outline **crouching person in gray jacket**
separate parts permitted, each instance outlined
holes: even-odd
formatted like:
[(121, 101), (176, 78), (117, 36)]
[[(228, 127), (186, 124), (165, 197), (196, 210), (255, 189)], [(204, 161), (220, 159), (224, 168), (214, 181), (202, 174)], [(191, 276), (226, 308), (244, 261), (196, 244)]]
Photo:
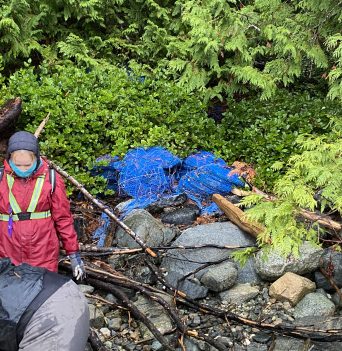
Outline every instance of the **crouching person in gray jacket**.
[(86, 299), (73, 281), (58, 274), (39, 267), (33, 267), (25, 263), (15, 267), (8, 258), (2, 258), (0, 262), (0, 351), (39, 351), (43, 350), (52, 351), (84, 351), (89, 331), (89, 312)]

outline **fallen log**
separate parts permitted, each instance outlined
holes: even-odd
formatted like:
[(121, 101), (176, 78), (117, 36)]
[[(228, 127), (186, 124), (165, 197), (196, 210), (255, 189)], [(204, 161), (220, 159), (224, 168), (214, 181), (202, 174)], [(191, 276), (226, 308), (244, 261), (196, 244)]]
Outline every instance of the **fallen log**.
[(254, 237), (257, 238), (258, 235), (266, 229), (263, 226), (256, 222), (251, 221), (246, 218), (246, 214), (240, 209), (222, 196), (218, 194), (213, 194), (212, 199), (227, 216), (232, 223), (236, 224), (240, 228)]
[(14, 127), (19, 117), (22, 110), (22, 100), (18, 97), (15, 98), (7, 101), (4, 106), (0, 109), (0, 129), (1, 137), (7, 137), (7, 133), (10, 133), (11, 131)]
[[(328, 215), (319, 214), (303, 209), (299, 209), (298, 215), (307, 220), (312, 222), (316, 222), (322, 226), (333, 231), (338, 232), (342, 230), (342, 224), (331, 219)], [(246, 196), (254, 194), (258, 194), (264, 197), (268, 201), (273, 201), (277, 200), (277, 198), (263, 192), (255, 187), (253, 187), (251, 191), (246, 191), (238, 189), (232, 189), (232, 193), (239, 196)]]

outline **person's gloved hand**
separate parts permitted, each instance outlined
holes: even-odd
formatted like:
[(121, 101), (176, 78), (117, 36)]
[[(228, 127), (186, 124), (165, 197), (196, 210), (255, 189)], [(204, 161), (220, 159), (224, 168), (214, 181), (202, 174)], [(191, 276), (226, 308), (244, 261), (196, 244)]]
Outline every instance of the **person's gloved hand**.
[(85, 268), (79, 252), (76, 252), (71, 254), (70, 253), (69, 258), (71, 263), (73, 275), (76, 279), (77, 280), (85, 278), (86, 274)]

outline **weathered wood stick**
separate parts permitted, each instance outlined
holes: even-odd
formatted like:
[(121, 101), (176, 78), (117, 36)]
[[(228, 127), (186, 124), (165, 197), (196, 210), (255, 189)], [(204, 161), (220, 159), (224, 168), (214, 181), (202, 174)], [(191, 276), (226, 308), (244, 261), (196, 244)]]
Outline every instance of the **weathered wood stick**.
[(93, 196), (74, 178), (61, 168), (51, 161), (46, 158), (45, 157), (45, 161), (49, 164), (49, 166), (53, 168), (66, 179), (74, 185), (78, 190), (82, 192), (82, 194), (94, 204), (102, 211), (108, 215), (112, 219), (129, 235), (137, 242), (142, 249), (152, 257), (156, 257), (157, 255), (152, 249), (148, 247), (136, 233), (125, 224), (109, 210), (107, 206), (106, 206), (101, 202)]
[(36, 130), (34, 134), (35, 137), (38, 138), (45, 126), (48, 121), (50, 116), (50, 111), (40, 124)]
[(146, 315), (139, 310), (129, 299), (125, 293), (112, 284), (108, 283), (95, 279), (91, 278), (87, 278), (87, 280), (92, 286), (96, 286), (98, 288), (106, 290), (110, 292), (117, 298), (122, 301), (125, 307), (131, 311), (133, 316), (138, 320), (142, 322), (151, 332), (155, 337), (163, 346), (165, 350), (174, 351), (168, 344), (167, 340), (150, 320), (146, 316)]
[(299, 213), (302, 217), (311, 221), (316, 222), (325, 227), (333, 230), (338, 232), (342, 230), (342, 224), (335, 221), (331, 219), (327, 216), (320, 215), (303, 209), (301, 209)]
[[(187, 335), (206, 342), (208, 343), (220, 351), (226, 351), (226, 346), (214, 339), (202, 333), (192, 330), (188, 330), (188, 329), (177, 312), (174, 306), (168, 303), (162, 296), (168, 294), (145, 284), (131, 280), (124, 276), (117, 276), (118, 272), (109, 273), (106, 271), (97, 270), (87, 267), (88, 277), (90, 277), (95, 285), (98, 284), (105, 283), (114, 284), (111, 285), (124, 287), (138, 291), (148, 298), (154, 301), (163, 307), (175, 324), (180, 332)], [(105, 263), (104, 270), (108, 267)], [(116, 275), (112, 274), (116, 273)]]
[(231, 320), (236, 322), (242, 324), (261, 329), (270, 330), (278, 334), (290, 336), (295, 338), (304, 339), (310, 338), (313, 340), (325, 342), (338, 341), (342, 341), (342, 329), (331, 329), (325, 330), (306, 327), (295, 326), (283, 324), (274, 325), (248, 319), (222, 309), (195, 301), (182, 292), (177, 290), (167, 283), (159, 269), (149, 261), (145, 260), (147, 265), (156, 276), (157, 280), (165, 286), (167, 290), (175, 294), (177, 301), (190, 307), (196, 310), (222, 318), (224, 320)]
[(108, 349), (104, 346), (93, 328), (90, 328), (89, 332), (89, 336), (88, 339), (92, 347), (95, 351), (108, 351)]
[(99, 247), (92, 245), (84, 244), (80, 243), (80, 251), (83, 252), (103, 253), (106, 253), (115, 255), (128, 254), (133, 254), (138, 253), (143, 251), (143, 249), (141, 248), (132, 249), (126, 248), (106, 247)]
[[(140, 248), (132, 249), (121, 247), (123, 248), (111, 247), (98, 247), (93, 245), (85, 244), (80, 244), (80, 251), (82, 252), (99, 253), (103, 253), (116, 255), (127, 254), (133, 254), (138, 253), (144, 250)], [(211, 248), (215, 248), (224, 250), (227, 249), (240, 249), (244, 248), (257, 247), (257, 245), (241, 245), (243, 246), (235, 245), (226, 245), (206, 244), (201, 245), (185, 246), (181, 245), (171, 246), (155, 246), (150, 249), (157, 250), (187, 250)]]
[(250, 234), (255, 238), (266, 229), (260, 224), (246, 219), (246, 214), (240, 209), (222, 196), (218, 194), (214, 194), (211, 199), (222, 209), (229, 219), (229, 220), (235, 224), (240, 228)]

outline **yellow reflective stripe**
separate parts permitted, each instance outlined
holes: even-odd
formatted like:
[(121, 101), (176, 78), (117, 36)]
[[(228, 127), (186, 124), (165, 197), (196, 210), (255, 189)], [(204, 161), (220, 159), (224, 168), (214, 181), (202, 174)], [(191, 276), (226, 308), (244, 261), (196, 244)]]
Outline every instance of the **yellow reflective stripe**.
[(27, 212), (34, 212), (38, 203), (39, 198), (41, 193), (45, 178), (45, 175), (41, 176), (40, 175), (36, 181), (35, 187), (32, 195), (30, 203), (28, 207)]
[[(30, 214), (30, 219), (42, 219), (47, 218), (51, 216), (51, 212), (48, 210), (49, 211), (39, 212), (35, 212)], [(0, 221), (9, 221), (10, 216), (7, 214), (0, 214)], [(18, 221), (19, 219), (18, 215), (16, 214), (15, 213), (12, 217), (13, 221)]]
[(31, 213), (30, 218), (31, 219), (42, 219), (47, 218), (51, 216), (51, 212), (48, 210), (49, 211), (41, 212), (35, 212)]
[(9, 199), (10, 205), (11, 207), (13, 212), (16, 213), (22, 212), (22, 211), (15, 198), (12, 192), (12, 188), (14, 183), (14, 179), (11, 175), (7, 174), (7, 181), (9, 189)]

